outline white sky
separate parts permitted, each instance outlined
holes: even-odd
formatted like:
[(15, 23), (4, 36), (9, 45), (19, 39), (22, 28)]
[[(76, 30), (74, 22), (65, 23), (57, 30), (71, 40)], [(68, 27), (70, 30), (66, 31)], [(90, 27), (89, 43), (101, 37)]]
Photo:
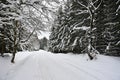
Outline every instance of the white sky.
[(47, 32), (41, 31), (41, 34), (38, 34), (38, 38), (41, 39), (44, 37), (47, 37), (45, 38), (49, 39), (50, 33), (50, 32), (45, 31)]

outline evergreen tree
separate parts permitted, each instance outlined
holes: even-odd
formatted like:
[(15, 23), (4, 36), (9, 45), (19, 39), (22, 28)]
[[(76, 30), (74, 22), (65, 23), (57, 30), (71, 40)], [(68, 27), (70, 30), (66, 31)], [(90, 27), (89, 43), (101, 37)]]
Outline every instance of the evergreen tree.
[[(72, 0), (68, 0), (66, 4), (63, 8), (64, 9), (59, 9), (59, 12), (57, 20), (54, 21), (56, 22), (52, 29), (52, 32), (50, 38), (50, 44), (54, 44), (52, 45), (51, 46), (51, 50), (54, 52), (70, 52), (79, 53), (84, 49), (87, 44), (87, 40), (85, 39), (84, 34), (87, 32), (83, 29), (85, 26), (85, 28), (87, 27), (88, 29), (89, 25), (90, 19), (88, 19), (89, 16), (87, 10), (83, 7), (78, 4), (77, 1)], [(84, 42), (81, 41), (85, 40), (84, 41)], [(78, 28), (81, 27), (82, 27), (82, 28)]]
[(97, 19), (96, 17), (96, 22), (95, 26), (97, 26), (97, 37), (96, 46), (98, 50), (99, 51), (101, 51), (99, 52), (103, 54), (106, 53), (104, 54), (115, 55), (119, 55), (119, 50), (120, 50), (118, 46), (116, 46), (116, 44), (119, 40), (119, 32), (120, 28), (119, 27), (120, 23), (119, 18), (120, 17), (119, 12), (119, 6), (120, 2), (117, 0), (111, 1), (113, 0), (103, 0), (103, 2), (98, 11), (97, 10), (98, 15), (96, 15)]
[[(79, 53), (83, 52), (87, 50), (87, 51), (91, 59), (92, 59), (92, 56), (90, 55), (91, 51), (92, 48), (95, 52), (95, 49), (92, 44), (93, 42), (94, 44), (93, 39), (94, 35), (93, 34), (94, 28), (93, 24), (94, 18), (94, 13), (96, 9), (97, 9), (101, 3), (102, 2), (98, 2), (99, 4), (97, 6), (92, 5), (93, 2), (92, 2), (88, 0), (89, 1), (77, 0), (71, 0), (67, 1), (67, 7), (69, 7), (64, 9), (64, 10), (68, 10), (64, 13), (66, 15), (65, 19), (62, 20), (63, 23), (59, 25), (60, 24), (58, 24), (61, 28), (62, 29), (56, 28), (62, 31), (60, 32), (59, 32), (57, 36), (59, 35), (60, 39), (61, 40), (56, 40), (58, 39), (57, 37), (55, 38), (57, 43), (59, 44), (57, 46), (60, 52), (70, 52)], [(91, 50), (89, 52), (88, 49), (89, 49)], [(54, 46), (56, 47), (55, 44)], [(58, 51), (57, 48), (56, 50)], [(98, 7), (96, 8), (94, 7)], [(89, 46), (90, 48), (88, 48)]]
[(50, 38), (50, 50), (53, 52), (73, 52), (78, 53), (87, 52), (91, 60), (93, 58), (91, 54), (92, 53), (99, 53), (104, 54), (104, 53), (113, 55), (118, 55), (119, 53), (120, 48), (119, 47), (120, 44), (119, 35), (120, 30), (119, 29), (120, 24), (119, 20), (120, 18), (119, 14), (120, 10), (120, 5), (119, 7), (120, 1), (118, 0), (113, 0), (115, 1), (109, 0), (98, 0), (100, 1), (94, 0), (85, 0), (87, 1), (81, 0), (68, 0), (67, 3), (58, 15), (60, 17), (55, 20), (55, 24), (52, 29), (52, 32)]

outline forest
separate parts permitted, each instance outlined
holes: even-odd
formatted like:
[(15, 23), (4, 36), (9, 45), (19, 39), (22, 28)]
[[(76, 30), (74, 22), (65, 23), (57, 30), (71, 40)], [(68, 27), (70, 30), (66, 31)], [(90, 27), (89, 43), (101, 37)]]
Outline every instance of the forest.
[(120, 0), (0, 0), (0, 80), (120, 80)]
[[(15, 54), (20, 51), (27, 51), (25, 50), (32, 51), (37, 50), (39, 49), (39, 45), (40, 41), (39, 42), (38, 36), (41, 32), (42, 31), (49, 31), (50, 28), (52, 24), (53, 18), (52, 16), (54, 16), (57, 8), (57, 4), (60, 4), (60, 2), (56, 0), (0, 0), (0, 50), (1, 56), (5, 56), (2, 54), (7, 53), (12, 53), (13, 55), (13, 57), (11, 61), (12, 62), (14, 63)], [(53, 6), (53, 4), (56, 4), (56, 6)], [(53, 15), (51, 15), (52, 13)]]
[[(85, 0), (87, 1), (81, 0), (65, 0), (61, 1), (57, 0), (0, 0), (0, 52), (2, 57), (4, 53), (12, 53), (13, 55), (11, 62), (14, 62), (15, 54), (20, 51), (27, 50), (32, 51), (41, 49), (40, 48), (40, 43), (41, 45), (42, 46), (46, 46), (46, 50), (56, 53), (67, 53), (72, 52), (75, 54), (83, 54), (87, 53), (91, 60), (92, 58), (93, 60), (92, 54), (101, 54), (115, 56), (120, 56), (120, 1), (118, 0)], [(49, 31), (50, 35), (49, 40), (45, 41), (46, 40), (41, 40), (41, 42), (38, 38), (38, 34), (42, 32), (40, 31)], [(41, 48), (44, 49), (43, 47)]]
[(50, 38), (50, 51), (57, 53), (63, 52), (64, 53), (72, 52), (75, 53), (96, 53), (115, 56), (120, 56), (120, 1), (118, 0), (85, 0), (67, 0), (66, 4), (64, 6), (60, 6), (59, 10), (58, 11), (58, 15), (54, 22), (54, 25), (52, 26)]

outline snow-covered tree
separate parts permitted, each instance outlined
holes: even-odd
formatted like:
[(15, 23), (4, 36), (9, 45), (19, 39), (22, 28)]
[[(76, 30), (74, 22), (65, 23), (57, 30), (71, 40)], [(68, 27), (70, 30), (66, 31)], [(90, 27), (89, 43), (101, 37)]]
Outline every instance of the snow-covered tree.
[(98, 27), (97, 30), (98, 31), (97, 34), (98, 35), (97, 38), (98, 38), (97, 43), (97, 47), (100, 52), (103, 53), (110, 55), (119, 55), (120, 49), (118, 45), (116, 45), (119, 41), (120, 37), (119, 39), (120, 24), (120, 20), (119, 22), (120, 16), (119, 11), (120, 1), (118, 0), (113, 0), (115, 1), (110, 0), (106, 1), (107, 0), (103, 0), (103, 4), (102, 5), (97, 12), (100, 14), (97, 16), (96, 25)]
[[(25, 43), (26, 41), (30, 41), (28, 40), (32, 38), (30, 38), (35, 31), (36, 33), (41, 30), (45, 30), (47, 28), (48, 24), (49, 23), (53, 20), (52, 19), (49, 12), (53, 13), (55, 12), (51, 10), (56, 8), (52, 7), (54, 5), (51, 3), (59, 3), (59, 1), (55, 0), (43, 0), (45, 1), (37, 0), (1, 0), (0, 3), (0, 28), (1, 32), (0, 37), (1, 35), (1, 40), (2, 42), (0, 43), (6, 45), (1, 47), (2, 51), (6, 52), (5, 51), (4, 48), (10, 44), (10, 46), (6, 48), (12, 49), (11, 50), (13, 54), (13, 57), (11, 61), (12, 62), (14, 62), (15, 55), (17, 51), (17, 48), (22, 44), (20, 43)], [(25, 38), (23, 38), (22, 34), (22, 30), (25, 30), (23, 29), (27, 29), (32, 33)], [(9, 44), (5, 42), (7, 41), (5, 41), (6, 39), (9, 43)], [(5, 32), (6, 30), (7, 32), (7, 33)]]
[[(60, 25), (58, 23), (59, 28), (56, 26), (52, 28), (56, 29), (54, 28), (59, 29), (55, 32), (53, 31), (56, 35), (56, 32), (58, 32), (57, 37), (54, 37), (52, 38), (56, 40), (52, 40), (51, 38), (52, 43), (51, 41), (52, 44), (56, 42), (57, 43), (59, 44), (57, 45), (53, 45), (58, 52), (57, 48), (58, 49), (59, 49), (64, 52), (67, 51), (65, 52), (69, 52), (71, 51), (76, 53), (80, 53), (84, 51), (84, 49), (88, 48), (88, 46), (94, 50), (95, 50), (93, 46), (92, 45), (92, 41), (94, 37), (93, 32), (96, 28), (93, 27), (95, 11), (98, 9), (101, 4), (102, 1), (98, 1), (86, 0), (87, 1), (81, 0), (68, 0), (67, 3), (67, 8), (62, 10), (61, 11), (64, 16), (60, 17), (62, 20), (59, 19), (57, 20), (61, 22)], [(50, 35), (53, 36), (55, 35)], [(65, 11), (66, 9), (66, 13)], [(98, 5), (95, 5), (96, 4)]]
[[(66, 8), (67, 8), (65, 12), (63, 5), (62, 7), (61, 5), (58, 11), (57, 17), (54, 22), (53, 26), (51, 30), (52, 32), (50, 36), (50, 40), (49, 44), (50, 42), (49, 47), (52, 52), (62, 52), (60, 51), (64, 52), (68, 51), (65, 49), (68, 47), (64, 47), (67, 45), (65, 44), (67, 40), (64, 39), (67, 38), (68, 34), (69, 36), (68, 31), (66, 31), (68, 28), (66, 20), (67, 22), (67, 19), (66, 19), (68, 15), (67, 12), (68, 10), (69, 12), (69, 9), (67, 5)], [(65, 26), (66, 24), (66, 28)]]
[(106, 53), (107, 54), (115, 55), (119, 55), (119, 44), (120, 46), (119, 34), (120, 28), (119, 30), (120, 23), (119, 18), (120, 20), (120, 1), (118, 0), (113, 0), (115, 1), (109, 0), (85, 0), (87, 1), (81, 0), (67, 0), (66, 4), (63, 6), (61, 6), (58, 12), (58, 16), (55, 20), (55, 22), (52, 28), (52, 32), (50, 36), (50, 50), (53, 52), (71, 52), (80, 53), (87, 52), (91, 60), (93, 58), (92, 54), (100, 53), (102, 54)]
[[(3, 40), (2, 40), (5, 46), (5, 40), (10, 42), (12, 45), (11, 45), (13, 53), (12, 51), (13, 55), (13, 57), (11, 61), (12, 62), (14, 62), (14, 59), (17, 48), (17, 45), (20, 38), (19, 39), (20, 30), (20, 26), (21, 28), (20, 23), (20, 10), (17, 8), (19, 8), (18, 4), (16, 0), (6, 0), (5, 2), (3, 1), (2, 0), (0, 6), (1, 4), (1, 11), (0, 9), (1, 16), (0, 23), (3, 29), (3, 33), (2, 31), (3, 35), (2, 33)], [(8, 33), (5, 33), (6, 32)]]

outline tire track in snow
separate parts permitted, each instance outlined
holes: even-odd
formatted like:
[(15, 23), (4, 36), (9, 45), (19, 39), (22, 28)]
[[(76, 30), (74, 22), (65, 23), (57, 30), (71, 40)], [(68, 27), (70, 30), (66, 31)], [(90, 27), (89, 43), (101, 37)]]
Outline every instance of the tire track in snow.
[[(80, 79), (80, 76), (82, 79), (83, 73), (84, 75), (88, 75), (90, 77), (89, 80), (101, 80), (97, 78), (92, 75), (92, 77), (91, 77), (91, 74), (89, 74), (83, 70), (80, 70), (80, 69), (76, 68), (76, 66), (73, 66), (73, 65), (72, 66), (69, 64), (63, 61), (63, 59), (61, 60), (59, 58), (56, 59), (56, 58), (51, 57), (52, 62), (54, 62), (55, 65), (57, 65), (60, 68), (63, 69), (65, 73), (67, 70), (69, 73), (68, 74), (72, 73), (72, 75), (69, 75), (73, 77), (73, 74), (75, 77), (74, 77), (75, 79), (71, 79), (71, 80), (79, 80)], [(78, 72), (79, 69), (81, 72), (80, 72), (81, 74), (80, 75), (75, 72)], [(86, 80), (88, 80), (87, 78)], [(85, 79), (83, 78), (83, 79)], [(90, 78), (92, 78), (90, 79)], [(70, 80), (68, 79), (68, 80)], [(55, 56), (54, 56), (55, 57)], [(87, 73), (87, 74), (86, 73)], [(82, 76), (81, 76), (82, 75)], [(94, 77), (94, 78), (93, 78)]]
[[(52, 76), (52, 79), (50, 80), (78, 80), (81, 78), (79, 76), (75, 76), (78, 74), (74, 74), (76, 73), (70, 69), (68, 69), (68, 67), (62, 65), (61, 62), (59, 65), (59, 62), (57, 62), (52, 58), (55, 57), (50, 54), (45, 54), (45, 58), (46, 57), (48, 61), (47, 60), (47, 64), (45, 64), (48, 68), (48, 75), (49, 73), (51, 78)], [(43, 72), (45, 72), (44, 70)], [(48, 78), (47, 80), (49, 80)], [(49, 64), (48, 65), (48, 63), (49, 63)]]
[[(97, 70), (93, 70), (92, 68), (88, 67), (86, 65), (83, 65), (83, 64), (79, 64), (79, 66), (78, 65), (76, 65), (76, 63), (73, 63), (73, 60), (70, 59), (70, 58), (66, 58), (66, 57), (58, 57), (58, 55), (56, 56), (58, 61), (59, 60), (58, 62), (63, 61), (61, 63), (64, 63), (64, 65), (69, 65), (69, 67), (71, 67), (71, 70), (72, 68), (76, 68), (77, 71), (80, 71), (86, 74), (86, 75), (93, 77), (95, 80), (102, 80), (101, 77), (97, 77), (97, 76), (95, 76), (94, 74), (91, 74), (94, 73), (94, 71), (96, 71), (96, 73), (102, 76), (102, 78), (106, 78), (106, 77), (104, 77), (104, 75), (103, 75), (104, 73), (99, 72)], [(87, 72), (90, 71), (91, 73)], [(106, 79), (106, 80), (109, 80), (109, 79)], [(72, 62), (72, 63), (71, 63)], [(85, 68), (84, 67), (85, 67)], [(88, 69), (87, 69), (88, 68)], [(92, 70), (93, 70), (93, 71)], [(92, 71), (92, 72), (91, 71)]]
[[(90, 79), (93, 80), (100, 80), (100, 79), (92, 74), (87, 72), (88, 71), (84, 69), (79, 67), (74, 64), (72, 64), (69, 62), (71, 61), (65, 58), (64, 59), (61, 57), (57, 58), (53, 58), (56, 57), (54, 55), (56, 54), (49, 55), (51, 54), (41, 54), (44, 55), (44, 58), (45, 56), (47, 61), (48, 59), (47, 63), (51, 63), (46, 65), (46, 64), (43, 64), (45, 68), (45, 65), (48, 73), (46, 74), (45, 74), (46, 70), (42, 69), (45, 70), (41, 73), (44, 75), (46, 75), (49, 76), (49, 79), (44, 79), (42, 80), (54, 80), (54, 78), (52, 77), (52, 79), (50, 78), (51, 76), (56, 76), (54, 73), (51, 75), (50, 72), (51, 74), (50, 69), (51, 68), (50, 64), (54, 64), (54, 67), (58, 67), (56, 68), (59, 69), (64, 70), (64, 73), (68, 73), (69, 72), (73, 74), (71, 75), (75, 74), (78, 75), (75, 77), (81, 76), (77, 74), (76, 73), (76, 71), (82, 72), (84, 74), (92, 78)], [(41, 59), (43, 62), (47, 62), (45, 60)], [(40, 67), (42, 67), (41, 64)], [(76, 80), (78, 79), (73, 79)], [(43, 58), (42, 56), (41, 58)], [(83, 65), (82, 67), (84, 67)], [(73, 69), (75, 70), (72, 70)]]
[[(92, 64), (89, 63), (94, 62), (94, 60), (92, 61), (86, 61), (86, 59), (83, 63), (82, 61), (82, 65), (80, 60), (80, 63), (77, 58), (76, 61), (74, 58), (74, 61), (69, 58), (66, 59), (64, 59), (66, 62), (67, 63), (70, 65), (82, 70), (89, 74), (90, 75), (94, 77), (100, 79), (98, 80), (103, 80), (103, 78), (106, 80), (115, 80), (113, 79), (112, 78), (108, 76), (107, 78), (105, 74), (103, 71), (99, 70), (93, 66), (95, 66), (96, 65), (92, 66), (88, 66)], [(105, 64), (101, 64), (99, 65), (104, 65)], [(100, 67), (102, 68), (104, 66)], [(98, 67), (98, 64), (96, 64), (97, 65)], [(62, 58), (64, 58), (63, 56)], [(84, 62), (85, 64), (83, 64)], [(72, 62), (72, 63), (71, 64), (71, 62)], [(87, 62), (88, 63), (86, 63), (86, 62)], [(90, 73), (88, 73), (88, 72), (89, 72)]]
[(37, 54), (39, 55), (35, 57), (37, 57), (36, 62), (38, 71), (37, 69), (36, 73), (37, 72), (36, 74), (38, 75), (38, 79), (34, 79), (37, 80), (54, 80), (53, 76), (50, 74), (49, 67), (48, 65), (51, 65), (49, 64), (46, 65), (46, 62), (50, 61), (48, 60), (50, 59), (45, 59), (48, 58), (48, 57), (45, 58), (45, 57), (44, 54)]
[[(48, 53), (41, 52), (37, 52), (30, 55), (27, 57), (22, 61), (18, 63), (12, 68), (11, 67), (11, 71), (8, 72), (8, 76), (3, 80), (81, 80), (79, 79), (84, 80), (103, 80), (100, 78), (103, 78), (107, 80), (110, 80), (105, 77), (104, 76), (103, 74), (98, 71), (94, 69), (89, 66), (86, 66), (86, 64), (77, 64), (81, 62), (77, 61), (79, 59), (75, 59), (74, 56), (73, 59), (69, 59), (71, 58), (69, 55), (67, 55), (51, 54), (47, 52)], [(100, 75), (100, 77), (97, 76), (93, 74), (94, 72)]]

